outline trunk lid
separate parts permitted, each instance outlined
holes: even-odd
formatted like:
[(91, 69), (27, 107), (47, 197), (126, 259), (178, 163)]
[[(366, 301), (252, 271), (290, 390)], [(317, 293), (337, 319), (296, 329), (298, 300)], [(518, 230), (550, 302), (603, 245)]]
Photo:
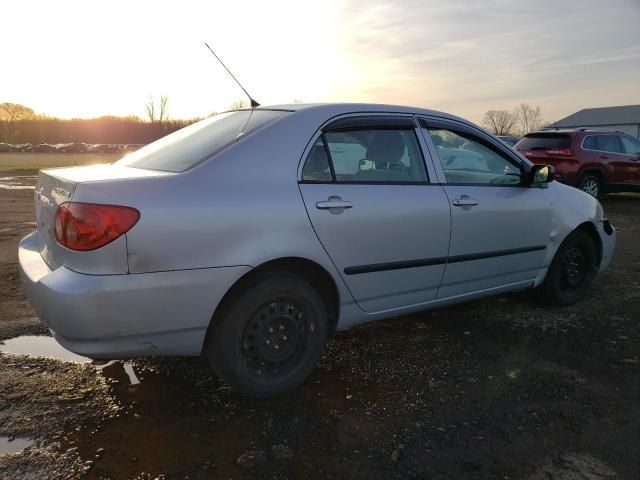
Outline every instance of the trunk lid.
[(43, 239), (41, 255), (51, 269), (58, 268), (62, 263), (62, 259), (59, 254), (62, 247), (56, 243), (54, 232), (55, 220), (55, 216), (58, 206), (63, 203), (70, 201), (73, 197), (77, 183), (67, 178), (56, 176), (54, 170), (46, 170), (39, 173), (34, 195), (35, 197), (36, 219), (37, 230)]
[[(72, 252), (59, 244), (55, 238), (55, 218), (58, 207), (62, 204), (73, 200), (76, 189), (80, 183), (99, 182), (145, 177), (171, 175), (167, 173), (114, 165), (95, 165), (93, 166), (40, 170), (34, 195), (36, 214), (36, 227), (43, 240), (42, 245), (41, 256), (51, 269), (55, 269), (61, 266), (70, 255), (95, 255), (99, 250), (87, 252)], [(117, 198), (112, 203), (117, 204)]]

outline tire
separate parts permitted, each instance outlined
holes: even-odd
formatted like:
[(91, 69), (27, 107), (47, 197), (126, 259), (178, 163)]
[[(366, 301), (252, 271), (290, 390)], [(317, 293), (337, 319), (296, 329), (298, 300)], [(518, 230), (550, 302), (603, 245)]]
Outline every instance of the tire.
[(603, 184), (602, 180), (598, 175), (587, 174), (582, 177), (579, 183), (578, 188), (596, 198), (603, 194)]
[(593, 239), (584, 230), (575, 230), (563, 242), (556, 253), (544, 281), (539, 290), (540, 299), (545, 303), (561, 306), (573, 305), (585, 297), (596, 275), (597, 269), (597, 251)]
[(328, 332), (328, 311), (320, 295), (309, 283), (292, 274), (280, 272), (265, 272), (252, 279), (222, 310), (221, 315), (214, 319), (213, 329), (207, 339), (206, 353), (212, 366), (218, 375), (238, 392), (253, 398), (267, 398), (283, 394), (301, 385), (314, 369), (325, 345)]

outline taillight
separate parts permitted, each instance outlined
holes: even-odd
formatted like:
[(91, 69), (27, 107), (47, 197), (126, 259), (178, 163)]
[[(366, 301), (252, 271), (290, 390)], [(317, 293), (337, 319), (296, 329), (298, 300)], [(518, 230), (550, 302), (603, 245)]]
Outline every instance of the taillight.
[(572, 156), (573, 154), (571, 149), (567, 148), (563, 149), (549, 149), (545, 151), (547, 155), (560, 156)]
[(139, 219), (140, 213), (135, 208), (121, 206), (96, 204), (73, 202), (61, 204), (56, 212), (54, 232), (57, 242), (69, 249), (79, 251), (95, 250), (115, 240), (134, 226)]

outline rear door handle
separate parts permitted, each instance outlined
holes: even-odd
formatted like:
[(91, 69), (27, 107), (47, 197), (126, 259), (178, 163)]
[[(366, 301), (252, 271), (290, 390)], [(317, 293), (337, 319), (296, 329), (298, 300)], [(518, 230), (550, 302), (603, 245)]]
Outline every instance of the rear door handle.
[(604, 159), (608, 159), (609, 157), (605, 155), (601, 155), (601, 157), (599, 158)]
[(462, 197), (453, 200), (452, 203), (455, 206), (473, 206), (478, 205), (479, 202), (476, 200), (466, 196), (462, 196)]
[(320, 201), (315, 204), (318, 209), (348, 209), (353, 207), (352, 203), (348, 201), (338, 200), (329, 200), (325, 201)]

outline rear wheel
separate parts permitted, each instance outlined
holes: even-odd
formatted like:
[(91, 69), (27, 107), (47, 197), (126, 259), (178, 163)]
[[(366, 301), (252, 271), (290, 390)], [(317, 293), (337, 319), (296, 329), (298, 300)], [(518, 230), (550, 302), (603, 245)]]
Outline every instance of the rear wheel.
[(572, 305), (584, 298), (592, 283), (597, 271), (597, 251), (594, 242), (590, 236), (582, 230), (576, 230), (567, 237), (558, 250), (547, 273), (545, 280), (540, 289), (540, 298), (544, 302), (562, 306)]
[(213, 367), (221, 378), (241, 393), (256, 398), (267, 398), (287, 392), (298, 386), (309, 376), (319, 359), (327, 337), (327, 311), (321, 297), (312, 286), (302, 279), (290, 274), (265, 272), (251, 281), (214, 321), (213, 330), (208, 339), (207, 354)]
[(602, 188), (602, 181), (600, 177), (596, 175), (587, 174), (580, 180), (579, 187), (580, 189), (596, 198), (600, 196), (603, 193)]

